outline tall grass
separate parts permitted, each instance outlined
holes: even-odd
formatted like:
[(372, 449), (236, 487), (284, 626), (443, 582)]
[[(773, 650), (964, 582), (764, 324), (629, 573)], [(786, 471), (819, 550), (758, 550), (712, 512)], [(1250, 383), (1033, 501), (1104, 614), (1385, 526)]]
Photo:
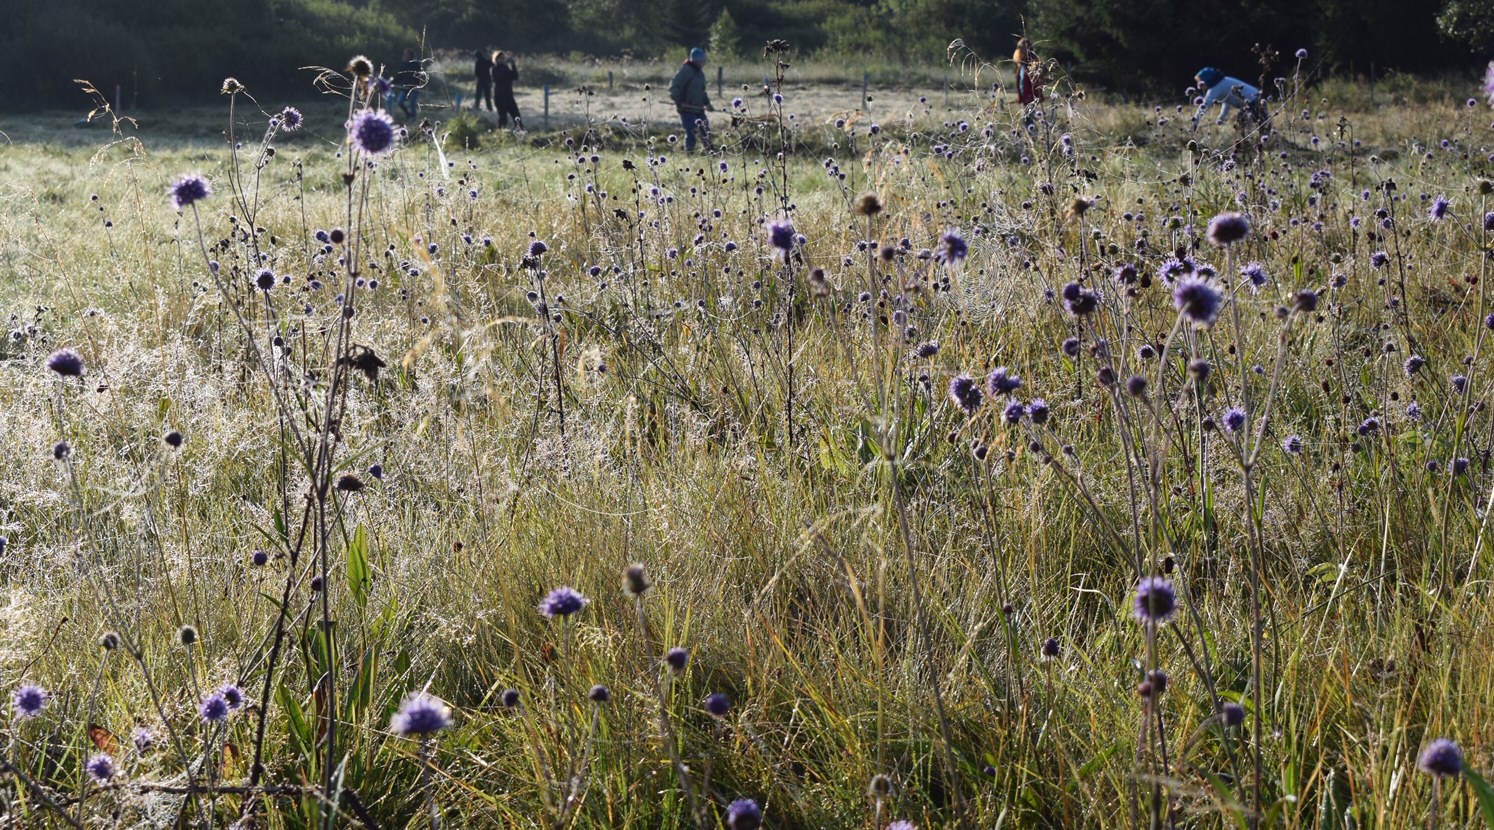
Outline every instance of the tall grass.
[[(279, 110), (242, 92), (225, 97), (223, 142), (16, 145), (0, 159), (0, 292), (12, 331), (0, 347), (4, 619), (0, 680), (51, 694), (33, 717), (15, 700), (2, 719), (0, 812), (15, 826), (754, 827), (752, 803), (770, 827), (1178, 827), (1470, 827), (1487, 825), (1494, 663), (1488, 656), (1490, 467), (1488, 109), (1458, 102), (1373, 111), (1323, 108), (1303, 92), (1273, 103), (1273, 128), (1188, 129), (1188, 112), (1053, 95), (1028, 130), (1014, 108), (836, 126), (798, 123), (792, 67), (765, 66), (783, 103), (743, 102), (739, 129), (716, 116), (715, 153), (689, 157), (661, 131), (579, 131), (461, 150), (415, 122), (387, 157), (349, 147), (342, 121), (380, 104), (355, 77), (323, 76), (332, 98), (293, 133)], [(1469, 775), (1445, 779), (1416, 772), (1418, 752), (1437, 736), (1458, 741)], [(201, 171), (215, 193), (175, 211), (164, 188), (182, 172)], [(1234, 212), (1249, 226), (1242, 239), (1209, 238), (1210, 219)], [(206, 704), (231, 684), (246, 702), (219, 720)], [(64, 346), (82, 356), (82, 378), (47, 368)], [(1177, 607), (1136, 602), (1140, 585), (1165, 586)], [(573, 608), (547, 596), (564, 584), (589, 600)], [(98, 754), (115, 759), (115, 775), (91, 775)], [(980, 394), (948, 394), (961, 373)]]

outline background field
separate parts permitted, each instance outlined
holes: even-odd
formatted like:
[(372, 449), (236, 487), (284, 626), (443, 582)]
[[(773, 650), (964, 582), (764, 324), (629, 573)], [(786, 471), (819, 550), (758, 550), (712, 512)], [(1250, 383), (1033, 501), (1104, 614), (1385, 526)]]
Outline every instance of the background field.
[[(80, 110), (6, 118), (0, 163), (0, 423), (0, 530), (4, 535), (0, 689), (36, 682), (52, 694), (39, 717), (4, 713), (2, 814), (13, 826), (223, 826), (250, 813), (261, 826), (500, 827), (722, 827), (733, 799), (754, 798), (770, 827), (1215, 827), (1494, 827), (1477, 802), (1494, 731), (1488, 508), (1494, 483), (1487, 342), (1491, 111), (1473, 83), (1385, 79), (1378, 88), (1289, 77), (1268, 138), (1241, 124), (1190, 130), (1182, 98), (1123, 102), (1057, 84), (1030, 130), (1013, 104), (957, 63), (946, 103), (942, 70), (873, 95), (871, 114), (855, 112), (860, 89), (789, 69), (782, 110), (749, 93), (743, 127), (718, 113), (716, 152), (687, 157), (642, 86), (668, 69), (619, 74), (611, 94), (555, 93), (555, 130), (499, 133), (433, 106), (389, 158), (349, 163), (346, 97), (300, 99), (307, 123), (291, 134), (266, 129), (285, 102), (248, 90), (212, 108), (145, 109), (119, 133), (72, 126)], [(1224, 298), (1212, 328), (1182, 319), (1161, 269), (1181, 257)], [(390, 717), (420, 689), (449, 702), (454, 724), (424, 740), (391, 732)], [(1180, 606), (1169, 624), (1146, 626), (1131, 613), (1139, 578), (1169, 578)], [(1415, 770), (1418, 751), (1442, 735), (1457, 740), (1474, 775), (1435, 780)], [(946, 390), (964, 372), (981, 388), (999, 366), (1022, 382), (965, 413)], [(165, 196), (173, 177), (191, 170), (213, 181), (214, 195), (178, 213)], [(250, 701), (219, 727), (199, 717), (203, 698), (232, 682)], [(1229, 248), (1208, 241), (1209, 219), (1226, 210), (1248, 215), (1252, 232)], [(573, 618), (547, 620), (535, 607), (561, 584), (591, 599)], [(48, 371), (48, 355), (68, 346), (86, 361), (82, 380)], [(787, 256), (771, 246), (767, 223), (787, 218), (801, 236)], [(102, 750), (121, 772), (90, 784), (84, 761)], [(640, 598), (624, 590), (627, 565), (641, 562), (653, 587)], [(1096, 291), (1096, 311), (1076, 316), (1069, 291)], [(721, 107), (765, 72), (741, 68)], [(1244, 706), (1243, 725), (1223, 727), (1224, 703)], [(719, 691), (732, 703), (719, 718), (704, 703)], [(670, 647), (689, 649), (683, 670), (663, 659)]]

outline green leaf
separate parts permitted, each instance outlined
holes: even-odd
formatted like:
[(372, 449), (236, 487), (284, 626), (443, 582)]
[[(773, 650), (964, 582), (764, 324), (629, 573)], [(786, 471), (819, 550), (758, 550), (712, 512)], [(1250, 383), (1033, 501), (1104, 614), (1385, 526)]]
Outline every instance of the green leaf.
[(347, 575), (349, 587), (356, 603), (361, 608), (366, 605), (369, 586), (371, 582), (371, 573), (368, 562), (368, 543), (366, 529), (361, 524), (356, 527), (347, 549)]
[(1494, 830), (1494, 789), (1476, 772), (1470, 768), (1464, 767), (1463, 775), (1472, 787), (1476, 795), (1485, 824), (1490, 830)]

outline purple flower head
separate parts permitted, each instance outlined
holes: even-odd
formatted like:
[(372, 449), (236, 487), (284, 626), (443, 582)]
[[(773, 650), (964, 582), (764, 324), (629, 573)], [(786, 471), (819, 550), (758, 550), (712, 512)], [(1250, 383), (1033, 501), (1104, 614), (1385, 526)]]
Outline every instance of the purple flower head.
[(1440, 221), (1447, 215), (1450, 204), (1449, 200), (1443, 195), (1437, 195), (1433, 200), (1427, 211), (1429, 219), (1436, 221)]
[(953, 402), (969, 416), (973, 416), (980, 406), (983, 399), (981, 391), (973, 378), (967, 374), (961, 374), (952, 379), (949, 385), (949, 395)]
[(1208, 225), (1207, 235), (1210, 241), (1219, 246), (1226, 246), (1241, 241), (1250, 233), (1251, 227), (1249, 219), (1241, 213), (1226, 212), (1215, 216)]
[(1456, 743), (1446, 738), (1437, 738), (1430, 742), (1419, 755), (1417, 763), (1418, 769), (1432, 775), (1449, 777), (1459, 775), (1463, 768), (1463, 755)]
[(987, 379), (987, 389), (992, 397), (1008, 395), (1020, 388), (1022, 384), (1020, 377), (1009, 373), (1008, 367), (1002, 366), (993, 370)]
[(930, 341), (919, 345), (917, 348), (916, 353), (919, 358), (930, 358), (938, 354), (940, 348), (937, 342)]
[(731, 702), (728, 696), (723, 693), (717, 692), (706, 697), (703, 705), (706, 711), (715, 718), (723, 718), (728, 712), (730, 708)]
[(504, 690), (500, 696), (500, 702), (503, 707), (507, 709), (511, 709), (515, 708), (520, 704), (521, 698), (521, 693), (516, 689), (510, 688)]
[(1013, 400), (1008, 402), (1003, 411), (1003, 419), (1010, 424), (1015, 424), (1019, 423), (1026, 413), (1026, 408), (1023, 403), (1017, 400)]
[(261, 269), (257, 274), (255, 280), (255, 285), (259, 290), (267, 292), (274, 288), (276, 281), (276, 277), (273, 271), (269, 269)]
[(537, 257), (543, 255), (549, 250), (547, 244), (540, 240), (533, 240), (529, 245), (527, 254), (531, 257)]
[(951, 230), (940, 236), (940, 244), (936, 256), (939, 262), (947, 266), (951, 267), (965, 260), (969, 251), (968, 244), (958, 230)]
[(1180, 280), (1174, 292), (1174, 304), (1180, 313), (1197, 327), (1204, 328), (1211, 327), (1217, 319), (1222, 299), (1219, 291), (1206, 280), (1191, 277)]
[(1299, 48), (1295, 54), (1296, 59), (1300, 61), (1308, 59), (1308, 51), (1304, 48)]
[(888, 824), (885, 830), (917, 830), (917, 826), (912, 821), (900, 819), (892, 822)]
[(82, 358), (73, 350), (64, 348), (52, 353), (46, 363), (47, 367), (61, 377), (81, 377), (84, 372), (84, 364)]
[(226, 721), (232, 709), (223, 695), (215, 691), (204, 698), (199, 707), (199, 713), (201, 718), (205, 723), (216, 724)]
[(1064, 355), (1072, 358), (1078, 356), (1081, 344), (1079, 339), (1070, 337), (1061, 342), (1061, 351)]
[(1283, 441), (1282, 446), (1284, 451), (1290, 454), (1301, 454), (1303, 447), (1303, 443), (1301, 437), (1294, 434), (1286, 437)]
[(1145, 624), (1162, 624), (1168, 622), (1176, 610), (1176, 596), (1173, 585), (1170, 581), (1157, 577), (1148, 576), (1143, 578), (1138, 585), (1135, 596), (1133, 613), (1137, 620)]
[(280, 121), (282, 129), (287, 132), (291, 132), (297, 129), (302, 125), (304, 120), (301, 112), (294, 107), (287, 106), (282, 111), (280, 115)]
[(538, 607), (539, 612), (548, 618), (561, 617), (567, 617), (580, 611), (590, 602), (587, 598), (567, 585), (555, 589), (542, 600)]
[(1233, 433), (1238, 432), (1244, 427), (1246, 420), (1246, 415), (1244, 411), (1237, 407), (1232, 407), (1225, 412), (1222, 418), (1223, 423), (1226, 430)]
[(775, 220), (769, 224), (768, 229), (769, 243), (785, 255), (793, 248), (795, 240), (795, 230), (791, 222), (787, 220)]
[(1374, 269), (1378, 269), (1382, 268), (1389, 263), (1389, 255), (1384, 251), (1377, 251), (1372, 253), (1370, 263)]
[(391, 117), (384, 112), (372, 110), (362, 110), (347, 122), (348, 141), (354, 151), (370, 157), (377, 158), (392, 152), (396, 144), (398, 136), (395, 123)]
[(148, 729), (142, 727), (136, 729), (132, 735), (132, 740), (136, 748), (137, 753), (142, 755), (148, 753), (155, 745), (156, 739), (153, 733)]
[(213, 193), (209, 180), (199, 174), (193, 173), (186, 173), (177, 177), (167, 189), (174, 209), (181, 211), (198, 201), (206, 198)]
[(1253, 290), (1257, 290), (1267, 282), (1267, 276), (1263, 264), (1257, 261), (1248, 262), (1241, 270), (1241, 275), (1246, 277)]
[(668, 665), (670, 669), (676, 672), (682, 672), (686, 667), (689, 660), (689, 651), (682, 647), (673, 647), (667, 651), (664, 658), (664, 662)]
[(1059, 641), (1055, 638), (1049, 637), (1042, 643), (1040, 651), (1042, 658), (1047, 661), (1057, 657), (1061, 650)]
[(117, 773), (117, 767), (113, 758), (109, 754), (100, 753), (92, 756), (85, 762), (85, 769), (89, 777), (97, 783), (103, 783), (112, 779)]
[(1085, 289), (1078, 282), (1071, 282), (1064, 285), (1060, 292), (1064, 300), (1064, 305), (1069, 312), (1077, 316), (1082, 316), (1090, 314), (1097, 310), (1099, 297), (1096, 293)]
[(449, 727), (453, 721), (449, 707), (440, 699), (430, 694), (421, 692), (408, 696), (391, 719), (390, 729), (398, 735), (423, 737), (433, 734)]
[(762, 824), (762, 810), (754, 800), (742, 798), (732, 801), (726, 811), (726, 824), (729, 830), (757, 830)]
[(1403, 366), (1405, 373), (1409, 376), (1416, 374), (1425, 364), (1425, 359), (1418, 355), (1413, 354), (1405, 360)]
[(607, 686), (599, 684), (591, 687), (588, 693), (588, 699), (595, 703), (601, 704), (609, 702), (611, 698), (611, 693)]
[(1467, 383), (1467, 377), (1460, 374), (1452, 377), (1450, 381), (1452, 388), (1457, 394), (1461, 394), (1465, 391)]
[(228, 683), (220, 687), (216, 692), (223, 697), (231, 710), (238, 710), (244, 705), (244, 695), (242, 689), (236, 684)]
[(1241, 704), (1233, 702), (1223, 704), (1221, 708), (1220, 715), (1221, 721), (1226, 728), (1235, 727), (1243, 723), (1246, 713), (1244, 708)]
[(1166, 284), (1171, 284), (1175, 281), (1194, 272), (1196, 265), (1189, 259), (1168, 258), (1159, 268), (1158, 277)]
[(1028, 407), (1028, 416), (1034, 424), (1041, 425), (1045, 424), (1049, 417), (1050, 413), (1050, 408), (1044, 399), (1040, 398), (1033, 399)]
[(1125, 384), (1126, 391), (1130, 396), (1140, 398), (1146, 395), (1148, 384), (1146, 378), (1140, 375), (1132, 375), (1127, 380)]
[(1362, 436), (1367, 436), (1378, 432), (1380, 428), (1380, 420), (1372, 416), (1365, 419), (1357, 428), (1358, 435)]
[(50, 698), (50, 694), (40, 686), (33, 684), (23, 684), (13, 693), (13, 715), (18, 718), (33, 718), (38, 716), (45, 708)]

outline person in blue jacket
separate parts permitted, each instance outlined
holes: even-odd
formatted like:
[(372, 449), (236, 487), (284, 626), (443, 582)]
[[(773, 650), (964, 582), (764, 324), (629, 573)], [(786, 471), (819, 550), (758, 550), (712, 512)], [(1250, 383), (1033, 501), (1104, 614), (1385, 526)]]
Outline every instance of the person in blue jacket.
[(714, 110), (707, 93), (707, 82), (703, 69), (706, 59), (705, 51), (697, 47), (691, 49), (688, 60), (683, 63), (670, 84), (669, 92), (679, 114), (686, 133), (686, 152), (694, 153), (698, 136), (708, 151), (710, 147), (709, 125), (706, 114), (708, 110)]
[(1206, 93), (1201, 104), (1191, 120), (1196, 126), (1208, 110), (1216, 104), (1221, 104), (1220, 113), (1215, 123), (1222, 124), (1233, 108), (1244, 109), (1256, 123), (1264, 120), (1260, 99), (1260, 91), (1257, 87), (1230, 76), (1213, 67), (1206, 67), (1196, 72), (1195, 81)]

